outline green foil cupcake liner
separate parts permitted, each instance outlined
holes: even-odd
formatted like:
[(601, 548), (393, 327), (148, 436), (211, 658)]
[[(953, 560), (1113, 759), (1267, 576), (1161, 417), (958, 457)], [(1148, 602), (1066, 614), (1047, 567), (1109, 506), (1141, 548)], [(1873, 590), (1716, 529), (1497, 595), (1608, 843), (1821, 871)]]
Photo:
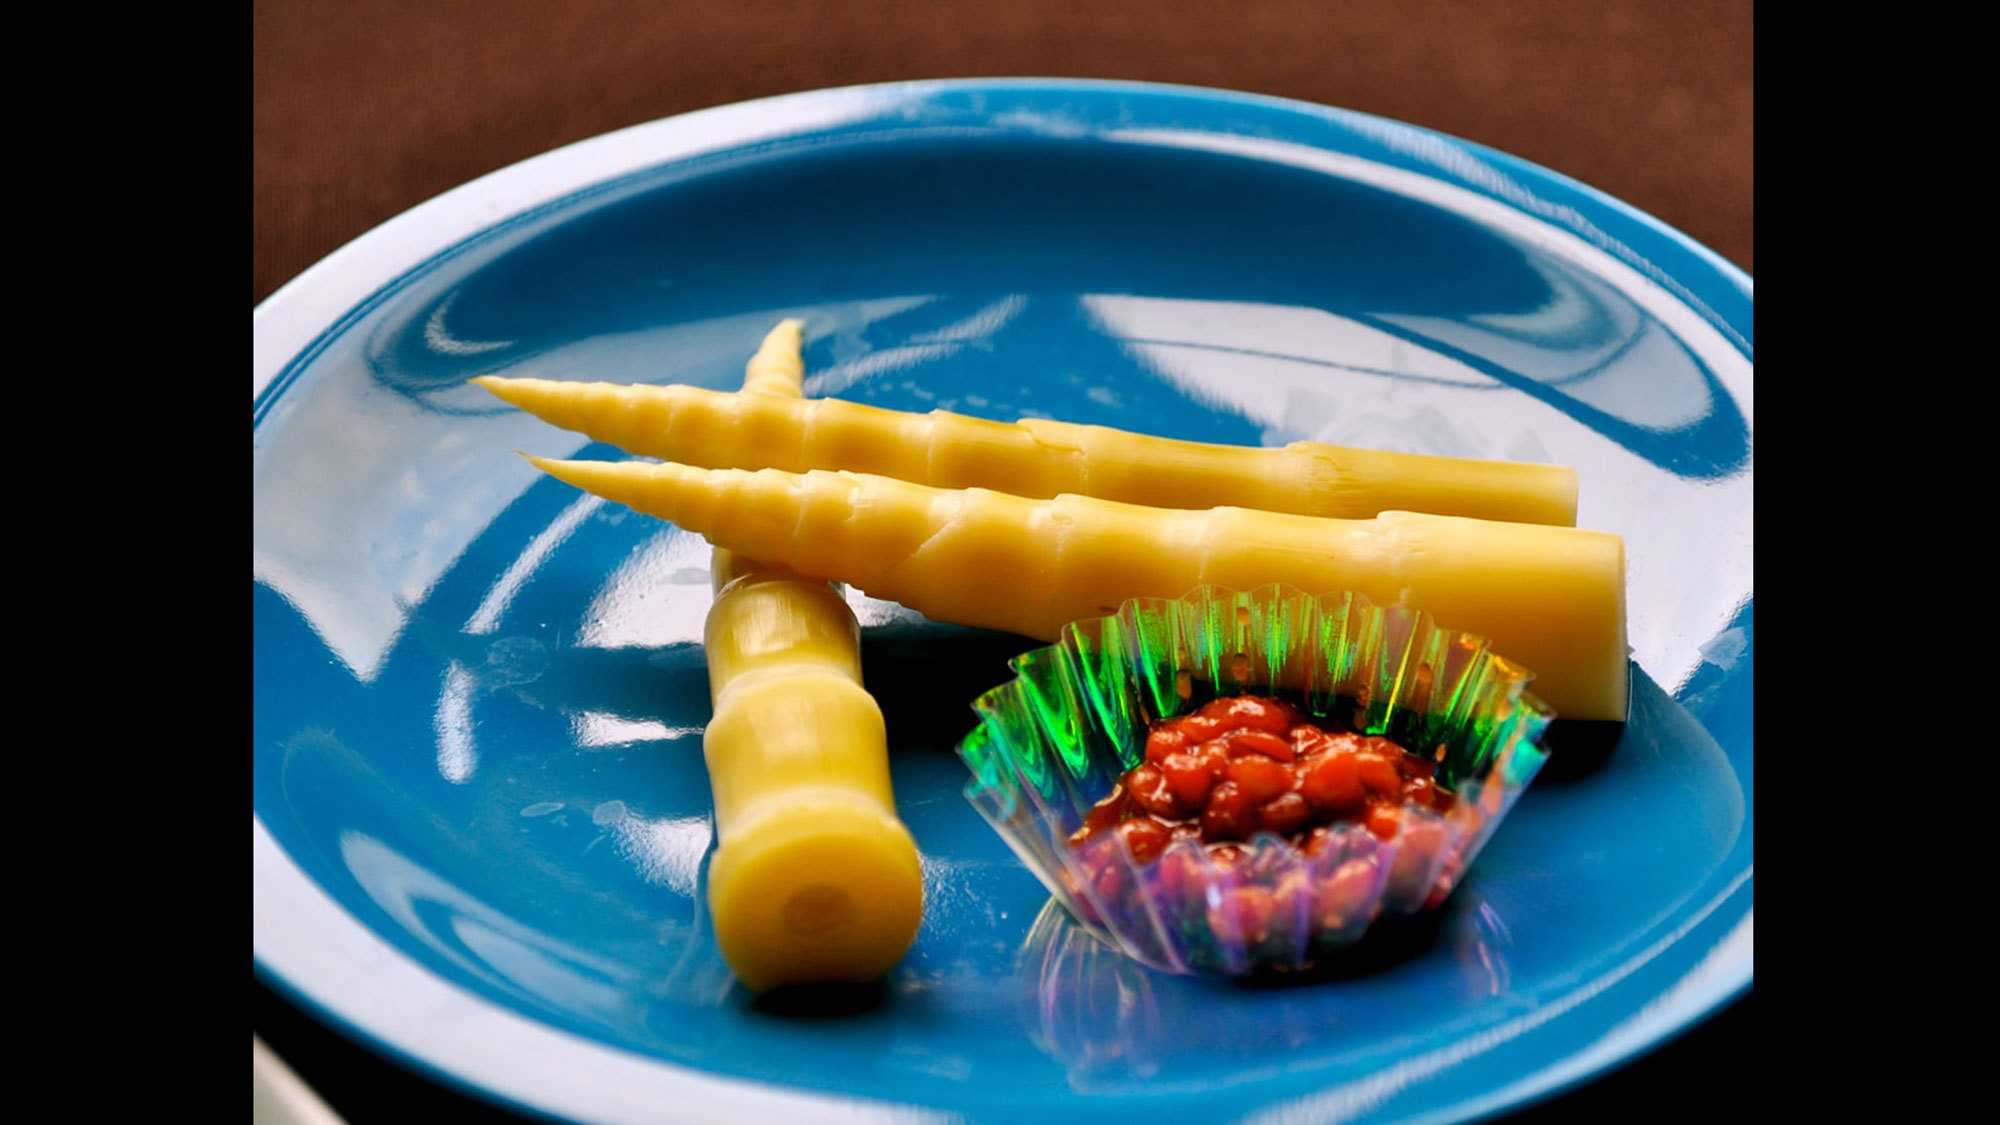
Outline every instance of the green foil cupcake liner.
[[(1526, 690), (1531, 672), (1491, 652), (1484, 638), (1440, 628), (1427, 615), (1346, 592), (1314, 596), (1275, 584), (1249, 593), (1207, 586), (1177, 600), (1135, 598), (1112, 616), (1071, 623), (1057, 644), (1027, 652), (1010, 663), (1017, 676), (973, 702), (981, 723), (957, 748), (973, 776), (965, 796), (1084, 929), (1145, 965), (1170, 972), (1230, 976), (1303, 969), (1360, 939), (1377, 920), (1432, 909), (1445, 899), (1547, 757), (1537, 743), (1554, 713)], [(1456, 797), (1445, 812), (1405, 802), (1396, 835), (1382, 840), (1360, 825), (1340, 824), (1319, 854), (1309, 857), (1279, 836), (1259, 832), (1227, 863), (1194, 840), (1178, 840), (1151, 863), (1137, 863), (1119, 833), (1100, 833), (1078, 848), (1069, 842), (1091, 808), (1139, 761), (1152, 723), (1189, 713), (1215, 698), (1244, 694), (1276, 695), (1325, 723), (1387, 738), (1436, 760), (1435, 782)]]

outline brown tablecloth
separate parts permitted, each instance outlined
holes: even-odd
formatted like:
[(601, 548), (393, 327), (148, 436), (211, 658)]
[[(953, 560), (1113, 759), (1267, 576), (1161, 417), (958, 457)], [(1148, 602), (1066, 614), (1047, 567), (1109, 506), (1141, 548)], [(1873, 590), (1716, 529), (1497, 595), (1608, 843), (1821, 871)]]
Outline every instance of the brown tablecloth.
[(1080, 76), (1161, 81), (1230, 88), (1325, 103), (1411, 122), (1514, 153), (1611, 193), (1681, 229), (1748, 271), (1752, 269), (1752, 5), (1746, 0), (1457, 0), (559, 0), (261, 0), (254, 8), (254, 301), (350, 240), (413, 205), (485, 173), (570, 142), (675, 113), (766, 95), (865, 82), (948, 76)]

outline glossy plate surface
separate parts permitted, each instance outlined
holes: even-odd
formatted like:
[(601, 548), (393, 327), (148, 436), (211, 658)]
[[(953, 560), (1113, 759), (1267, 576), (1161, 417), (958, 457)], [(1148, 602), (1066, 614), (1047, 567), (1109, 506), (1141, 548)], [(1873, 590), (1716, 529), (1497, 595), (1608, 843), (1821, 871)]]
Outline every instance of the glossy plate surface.
[[(589, 1120), (850, 1115), (1004, 1118), (1118, 1109), (1165, 1120), (1453, 1117), (1493, 1111), (1600, 1072), (1747, 988), (1753, 950), (1752, 282), (1677, 233), (1598, 193), (1501, 154), (1380, 119), (1263, 98), (1130, 84), (996, 81), (859, 87), (728, 107), (613, 133), (494, 174), (406, 214), (330, 257), (257, 308), (253, 423), (255, 952), (260, 973), (342, 1028), (451, 1082), (541, 1112)], [(1264, 990), (1150, 973), (1084, 941), (960, 795), (968, 775), (951, 750), (1024, 640), (934, 624), (857, 594), (869, 682), (888, 714), (898, 803), (924, 855), (928, 911), (915, 948), (882, 989), (821, 1012), (752, 1001), (719, 962), (702, 899), (710, 807), (699, 737), (709, 710), (699, 636), (709, 598), (703, 541), (543, 479), (512, 453), (618, 456), (503, 407), (464, 380), (481, 373), (734, 387), (764, 330), (788, 314), (808, 321), (808, 394), (1005, 419), (1036, 414), (1210, 441), (1273, 444), (1297, 439), (1572, 464), (1581, 472), (1581, 523), (1627, 536), (1636, 702), (1624, 739), (1597, 769), (1532, 785), (1434, 929), (1344, 979)]]

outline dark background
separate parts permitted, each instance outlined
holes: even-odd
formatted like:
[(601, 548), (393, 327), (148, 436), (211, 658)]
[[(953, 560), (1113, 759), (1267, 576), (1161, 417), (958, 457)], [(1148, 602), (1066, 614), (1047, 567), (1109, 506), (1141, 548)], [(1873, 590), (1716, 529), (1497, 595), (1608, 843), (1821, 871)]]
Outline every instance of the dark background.
[(1238, 89), (1341, 106), (1439, 130), (1537, 162), (1648, 211), (1752, 273), (1752, 8), (1748, 0), (1199, 0), (850, 0), (344, 0), (259, 0), (253, 24), (254, 302), (349, 240), (416, 204), (483, 174), (567, 143), (660, 117), (755, 97), (854, 83), (951, 76), (1077, 76), (1160, 81)]
[[(1749, 0), (1260, 0), (1185, 2), (1166, 0), (428, 0), (258, 0), (253, 9), (253, 304), (343, 244), (412, 206), (485, 173), (576, 140), (676, 113), (767, 95), (866, 82), (957, 76), (1069, 76), (1144, 80), (1229, 88), (1335, 105), (1421, 125), (1521, 156), (1616, 196), (1679, 229), (1747, 271), (1753, 271), (1753, 12)], [(1516, 1115), (1519, 1121), (1592, 1120), (1639, 1110), (1643, 1116), (1711, 1109), (1726, 1089), (1751, 1080), (1749, 997), (1689, 1033), (1599, 1081)], [(483, 1121), (482, 1108), (351, 1047), (261, 985), (254, 990), (254, 1028), (341, 1112), (357, 1123), (425, 1116)]]

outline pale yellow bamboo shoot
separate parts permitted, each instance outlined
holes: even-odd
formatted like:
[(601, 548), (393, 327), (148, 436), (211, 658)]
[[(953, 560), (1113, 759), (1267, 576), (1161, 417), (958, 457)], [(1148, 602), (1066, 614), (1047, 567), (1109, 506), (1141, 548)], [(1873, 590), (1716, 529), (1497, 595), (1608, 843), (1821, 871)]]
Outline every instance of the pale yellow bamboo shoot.
[(1201, 511), (1152, 508), (1074, 495), (1039, 500), (981, 489), (946, 490), (860, 473), (708, 470), (670, 463), (556, 461), (530, 457), (543, 470), (578, 487), (700, 534), (719, 546), (783, 564), (808, 577), (844, 582), (872, 596), (896, 601), (938, 620), (998, 629), (1052, 641), (1068, 621), (1110, 612), (1131, 596), (1176, 598), (1205, 583), (1247, 589), (1278, 581), (1312, 593), (1355, 590), (1376, 601), (1428, 611), (1441, 626), (1487, 636), (1495, 651), (1533, 670), (1536, 693), (1566, 718), (1623, 720), (1628, 688), (1623, 540), (1607, 532), (1400, 512), (1363, 520), (1339, 520), (1230, 507)]
[[(757, 991), (788, 984), (865, 981), (882, 976), (906, 953), (920, 925), (922, 876), (913, 840), (894, 812), (883, 714), (861, 682), (858, 624), (842, 596), (825, 581), (803, 578), (784, 567), (718, 548), (711, 564), (716, 594), (704, 631), (714, 708), (703, 739), (720, 843), (709, 870), (708, 895), (718, 946), (738, 978)], [(801, 386), (800, 325), (788, 320), (774, 329), (745, 369), (747, 394), (798, 395)]]
[(941, 411), (918, 415), (844, 401), (722, 392), (684, 385), (627, 385), (486, 377), (474, 380), (502, 399), (559, 426), (639, 455), (706, 468), (844, 470), (882, 475), (941, 488), (986, 488), (1039, 499), (1069, 493), (1158, 507), (1204, 509), (1223, 505), (1340, 518), (1366, 518), (1386, 510), (1410, 510), (1516, 522), (1575, 525), (1578, 483), (1573, 469), (1555, 465), (1442, 457), (1303, 442), (1269, 449), (1185, 441), (1043, 419), (1003, 423)]

